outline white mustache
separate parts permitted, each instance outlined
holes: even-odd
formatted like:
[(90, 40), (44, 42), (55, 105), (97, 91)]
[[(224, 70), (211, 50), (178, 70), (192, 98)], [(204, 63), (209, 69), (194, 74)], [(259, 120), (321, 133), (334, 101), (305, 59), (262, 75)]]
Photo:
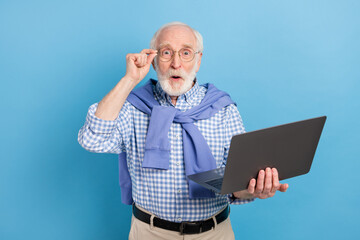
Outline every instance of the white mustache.
[(175, 70), (171, 69), (166, 73), (166, 77), (169, 78), (173, 76), (178, 76), (184, 79), (187, 75), (185, 71), (181, 69), (182, 70)]

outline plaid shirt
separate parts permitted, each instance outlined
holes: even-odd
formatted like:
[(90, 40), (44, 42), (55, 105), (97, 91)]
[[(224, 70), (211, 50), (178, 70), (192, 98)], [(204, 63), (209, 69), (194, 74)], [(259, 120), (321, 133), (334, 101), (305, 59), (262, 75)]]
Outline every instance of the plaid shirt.
[[(163, 219), (174, 222), (203, 220), (215, 214), (228, 204), (244, 204), (253, 200), (240, 200), (230, 201), (229, 196), (216, 194), (216, 198), (209, 198), (189, 199), (188, 188), (188, 183), (186, 178), (183, 154), (182, 129), (180, 124), (172, 123), (168, 136), (171, 146), (169, 169), (165, 170), (146, 168), (141, 167), (144, 154), (146, 136), (150, 118), (147, 114), (140, 111), (126, 100), (117, 119), (113, 121), (99, 119), (94, 114), (97, 108), (97, 103), (90, 106), (84, 126), (79, 130), (78, 141), (87, 150), (100, 153), (120, 153), (125, 151), (127, 155), (127, 162), (132, 182), (132, 193), (134, 202), (141, 207)], [(231, 104), (221, 110), (209, 119), (196, 121), (195, 124), (203, 135), (207, 142), (216, 161), (217, 167), (225, 166), (232, 136), (245, 132), (241, 117), (235, 105)], [(196, 81), (195, 85), (187, 92), (177, 98), (176, 107), (171, 103), (171, 99), (162, 89), (159, 83), (154, 87), (154, 97), (163, 106), (172, 106), (180, 110), (185, 111), (199, 104), (204, 97), (207, 89)]]

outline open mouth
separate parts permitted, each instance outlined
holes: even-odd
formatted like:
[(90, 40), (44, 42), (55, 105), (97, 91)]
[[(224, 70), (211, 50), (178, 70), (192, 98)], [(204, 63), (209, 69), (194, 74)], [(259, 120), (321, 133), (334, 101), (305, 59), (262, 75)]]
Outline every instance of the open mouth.
[(181, 79), (181, 77), (176, 75), (172, 75), (174, 76), (171, 76), (171, 78), (176, 80)]

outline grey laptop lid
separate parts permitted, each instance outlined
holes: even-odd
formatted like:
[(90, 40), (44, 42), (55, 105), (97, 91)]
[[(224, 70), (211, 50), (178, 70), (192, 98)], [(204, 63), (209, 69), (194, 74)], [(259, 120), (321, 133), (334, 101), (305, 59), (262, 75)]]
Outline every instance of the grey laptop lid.
[(274, 167), (278, 169), (280, 181), (281, 180), (308, 173), (311, 167), (317, 146), (326, 120), (326, 116), (319, 117), (254, 131), (234, 136), (231, 142), (226, 168), (213, 170), (188, 176), (192, 180), (209, 189), (225, 194), (246, 189), (251, 178), (256, 178), (259, 170), (269, 167)]

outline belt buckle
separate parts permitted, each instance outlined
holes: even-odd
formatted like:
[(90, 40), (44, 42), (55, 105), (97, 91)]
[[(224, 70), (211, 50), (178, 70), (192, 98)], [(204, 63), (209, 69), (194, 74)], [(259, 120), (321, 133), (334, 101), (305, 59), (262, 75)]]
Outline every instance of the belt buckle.
[(195, 226), (199, 225), (199, 232), (197, 233), (201, 233), (202, 231), (202, 227), (203, 223), (201, 222), (181, 222), (180, 227), (180, 234), (182, 235), (186, 234), (184, 230), (185, 230), (186, 226)]

